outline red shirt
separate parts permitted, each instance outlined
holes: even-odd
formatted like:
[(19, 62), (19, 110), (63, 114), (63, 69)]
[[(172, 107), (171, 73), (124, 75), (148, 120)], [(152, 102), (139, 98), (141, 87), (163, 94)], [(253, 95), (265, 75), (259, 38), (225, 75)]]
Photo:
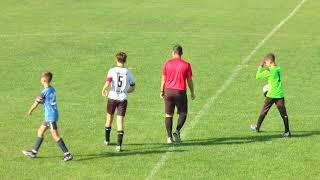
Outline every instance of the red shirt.
[(186, 90), (186, 80), (192, 77), (192, 73), (191, 66), (189, 63), (184, 60), (180, 58), (175, 58), (165, 62), (164, 67), (163, 65), (162, 75), (166, 77), (165, 80), (165, 89), (185, 90)]

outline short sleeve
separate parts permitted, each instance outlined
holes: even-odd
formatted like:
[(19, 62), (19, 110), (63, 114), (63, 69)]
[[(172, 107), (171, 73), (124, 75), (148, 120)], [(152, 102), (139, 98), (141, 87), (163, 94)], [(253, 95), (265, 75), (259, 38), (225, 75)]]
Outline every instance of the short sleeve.
[(188, 64), (188, 66), (186, 78), (188, 79), (192, 78), (192, 69), (190, 64)]
[(42, 104), (43, 104), (46, 96), (46, 91), (44, 90), (40, 93), (41, 94), (36, 97), (35, 102)]
[(129, 84), (131, 86), (135, 86), (135, 80), (130, 70), (128, 70), (128, 74)]
[(107, 74), (106, 81), (107, 82), (112, 82), (112, 69), (110, 69)]
[(162, 71), (162, 75), (165, 76), (167, 75), (166, 67), (166, 63), (164, 63)]

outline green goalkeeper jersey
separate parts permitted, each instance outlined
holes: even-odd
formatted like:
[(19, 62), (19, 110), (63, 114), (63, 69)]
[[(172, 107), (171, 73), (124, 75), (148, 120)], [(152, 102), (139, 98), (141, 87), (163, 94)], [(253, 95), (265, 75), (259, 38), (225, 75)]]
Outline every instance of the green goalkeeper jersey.
[(279, 66), (274, 66), (268, 67), (270, 68), (266, 70), (264, 67), (261, 66), (260, 65), (256, 74), (256, 79), (267, 78), (268, 80), (268, 88), (269, 86), (268, 92), (266, 96), (270, 98), (284, 98), (284, 91), (282, 77), (283, 79), (283, 72), (281, 67)]

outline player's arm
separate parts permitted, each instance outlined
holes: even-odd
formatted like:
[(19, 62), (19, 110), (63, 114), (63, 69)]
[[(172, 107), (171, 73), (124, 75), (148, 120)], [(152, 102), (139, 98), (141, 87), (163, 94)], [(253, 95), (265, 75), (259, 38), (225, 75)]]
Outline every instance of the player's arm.
[(265, 63), (265, 59), (262, 59), (259, 65), (259, 67), (256, 74), (256, 79), (267, 78), (270, 76), (270, 72), (264, 69)]
[(160, 88), (160, 98), (162, 98), (163, 100), (164, 96), (165, 84), (167, 72), (166, 69), (166, 63), (164, 63), (162, 70), (162, 74)]
[(135, 84), (130, 84), (130, 87), (128, 89), (128, 93), (131, 93), (135, 91)]
[(194, 85), (192, 77), (192, 69), (190, 64), (188, 65), (187, 78), (187, 83), (191, 93), (191, 98), (193, 101), (196, 97), (194, 91)]
[(160, 98), (163, 98), (164, 96), (164, 94), (165, 82), (166, 76), (164, 75), (162, 75), (161, 83), (160, 88)]
[(256, 79), (267, 78), (271, 75), (269, 71), (264, 69), (264, 67), (263, 66), (259, 66), (259, 67), (256, 74)]
[(196, 96), (195, 97), (194, 89), (194, 85), (193, 80), (194, 79), (190, 78), (188, 80), (187, 78), (187, 83), (191, 93), (191, 97), (193, 101), (194, 100)]
[(28, 112), (28, 115), (32, 115), (32, 112), (38, 107), (39, 103), (38, 102), (34, 102), (32, 106), (30, 108)]
[(129, 87), (127, 92), (130, 93), (134, 92), (135, 90), (135, 80), (131, 72), (131, 71), (128, 72), (129, 78)]
[(107, 96), (108, 94), (108, 89), (111, 81), (108, 79), (107, 80), (104, 85), (101, 92), (102, 94), (102, 96)]
[(28, 115), (32, 115), (32, 112), (37, 108), (40, 103), (42, 104), (44, 100), (43, 96), (38, 96), (35, 101), (30, 108), (28, 112)]

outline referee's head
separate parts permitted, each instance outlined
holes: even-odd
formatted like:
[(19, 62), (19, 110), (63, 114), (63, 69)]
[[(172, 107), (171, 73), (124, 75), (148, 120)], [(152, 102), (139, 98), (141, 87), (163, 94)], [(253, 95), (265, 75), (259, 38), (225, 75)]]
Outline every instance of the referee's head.
[(178, 44), (174, 46), (173, 49), (172, 54), (173, 56), (177, 56), (181, 57), (183, 53), (183, 49), (181, 45)]

